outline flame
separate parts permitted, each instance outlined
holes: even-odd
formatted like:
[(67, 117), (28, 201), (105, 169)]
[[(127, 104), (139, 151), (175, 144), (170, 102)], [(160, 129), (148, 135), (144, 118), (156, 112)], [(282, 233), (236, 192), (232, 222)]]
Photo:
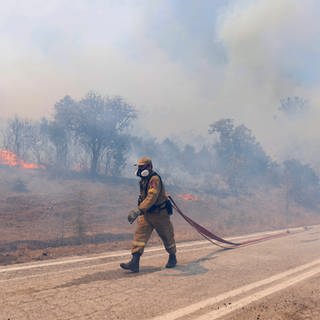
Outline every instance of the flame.
[(0, 165), (3, 165), (15, 167), (20, 167), (26, 169), (34, 169), (43, 168), (43, 166), (32, 163), (29, 163), (25, 162), (21, 159), (14, 153), (8, 150), (1, 150), (0, 148)]
[(196, 201), (199, 200), (197, 196), (190, 194), (181, 194), (177, 196), (184, 200), (192, 201)]

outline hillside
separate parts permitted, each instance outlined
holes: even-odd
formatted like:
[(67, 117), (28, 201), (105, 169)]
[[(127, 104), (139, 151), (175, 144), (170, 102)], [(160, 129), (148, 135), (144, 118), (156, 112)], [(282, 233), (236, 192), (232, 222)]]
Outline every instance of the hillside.
[[(138, 190), (138, 179), (107, 179), (96, 181), (92, 181), (80, 176), (64, 177), (55, 176), (44, 170), (28, 170), (13, 168), (9, 168), (2, 166), (0, 170), (0, 264), (4, 264), (34, 260), (54, 258), (61, 256), (99, 252), (120, 249), (130, 249), (130, 243), (135, 226), (129, 225), (126, 219), (127, 212), (136, 205)], [(320, 223), (320, 213), (308, 211), (300, 207), (289, 205), (289, 214), (286, 215), (286, 202), (283, 190), (261, 190), (253, 194), (235, 198), (220, 198), (207, 194), (196, 194), (192, 197), (182, 197), (182, 191), (167, 185), (167, 190), (174, 198), (184, 212), (198, 222), (219, 235), (224, 236), (236, 235), (248, 232), (267, 230), (303, 225)], [(182, 241), (202, 238), (175, 212), (173, 219), (177, 241)], [(159, 239), (155, 233), (149, 244), (159, 244)]]

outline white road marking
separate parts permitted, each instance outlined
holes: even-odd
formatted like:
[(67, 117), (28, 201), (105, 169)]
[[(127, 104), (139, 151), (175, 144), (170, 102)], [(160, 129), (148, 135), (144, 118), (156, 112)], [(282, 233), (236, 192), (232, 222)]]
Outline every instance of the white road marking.
[[(4, 267), (0, 268), (0, 273), (10, 272), (14, 271), (25, 270), (44, 267), (62, 265), (67, 264), (71, 264), (81, 262), (97, 260), (108, 258), (122, 257), (131, 255), (130, 251), (116, 251), (111, 253), (94, 256), (76, 257), (71, 258), (67, 259), (61, 259), (53, 261), (39, 262), (29, 264), (29, 263)], [(201, 240), (197, 241), (193, 241), (177, 244), (177, 248), (194, 247), (192, 246), (207, 244), (207, 240)], [(273, 231), (262, 233), (264, 232), (258, 233), (250, 234), (232, 238), (233, 240), (244, 239), (255, 236), (267, 234), (275, 234), (284, 230), (279, 230), (277, 231)], [(151, 248), (145, 250), (146, 253), (153, 252), (162, 251), (164, 250), (162, 246)], [(289, 230), (301, 230), (301, 228), (295, 228)]]
[[(82, 262), (97, 260), (108, 258), (114, 258), (127, 256), (131, 255), (130, 251), (116, 251), (112, 253), (99, 255), (91, 257), (75, 257), (67, 259), (59, 259), (59, 260), (28, 264), (18, 265), (0, 268), (0, 273), (15, 271), (32, 269), (34, 268), (38, 268), (50, 266), (54, 266)], [(197, 245), (201, 245), (205, 243), (207, 244), (207, 241), (197, 241), (193, 242), (189, 242), (177, 245), (178, 248), (191, 247)], [(160, 251), (164, 251), (164, 248), (159, 246), (159, 247), (150, 248), (145, 250), (145, 253), (155, 252)]]
[[(320, 264), (320, 258), (314, 261), (289, 270), (272, 276), (268, 278), (249, 284), (219, 295), (199, 302), (166, 314), (165, 314), (152, 318), (152, 320), (174, 320), (193, 313), (201, 309), (202, 308), (206, 308), (225, 300), (250, 291), (257, 288), (285, 278), (298, 272), (302, 272), (309, 268), (316, 266)], [(317, 272), (320, 272), (319, 268), (316, 268)]]
[(232, 303), (221, 306), (218, 310), (213, 311), (199, 317), (195, 318), (195, 320), (215, 320), (220, 318), (234, 311), (244, 307), (248, 305), (269, 295), (289, 287), (309, 278), (316, 275), (316, 274), (320, 273), (320, 266), (317, 267), (307, 272), (290, 279), (284, 281), (278, 284), (256, 293)]
[[(62, 270), (46, 271), (45, 273), (41, 273), (25, 276), (17, 276), (13, 278), (6, 279), (0, 280), (0, 283), (10, 282), (15, 281), (28, 280), (34, 278), (38, 278), (42, 276), (48, 277), (49, 275), (53, 275), (72, 272), (89, 269), (93, 269), (94, 266), (96, 271), (98, 267), (103, 268), (109, 265), (114, 265), (112, 264), (118, 265), (120, 261), (112, 261), (110, 262), (101, 263), (97, 265), (82, 266), (78, 266), (75, 268), (66, 269)], [(197, 251), (201, 250), (212, 249), (212, 245), (206, 245), (208, 246), (203, 246), (199, 248), (189, 248), (180, 250), (180, 252), (188, 252)], [(154, 254), (150, 256), (147, 256), (143, 259), (149, 259), (167, 255), (166, 251), (165, 253)]]

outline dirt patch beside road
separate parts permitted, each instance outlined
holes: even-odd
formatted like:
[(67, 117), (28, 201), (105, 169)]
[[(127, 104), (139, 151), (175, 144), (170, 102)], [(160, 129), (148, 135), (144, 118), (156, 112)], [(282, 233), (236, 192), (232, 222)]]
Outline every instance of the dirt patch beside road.
[(236, 314), (226, 318), (226, 320), (303, 320), (313, 320), (320, 319), (320, 290), (319, 286), (320, 280), (320, 276), (316, 276), (311, 279), (289, 288), (281, 291), (269, 297), (265, 298), (263, 302), (257, 302), (244, 308), (240, 311), (237, 311)]

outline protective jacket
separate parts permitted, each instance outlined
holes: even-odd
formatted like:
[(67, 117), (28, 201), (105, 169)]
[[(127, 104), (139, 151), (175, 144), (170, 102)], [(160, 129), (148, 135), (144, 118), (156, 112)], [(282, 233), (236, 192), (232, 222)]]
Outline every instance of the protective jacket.
[(171, 204), (166, 195), (164, 186), (160, 177), (156, 172), (152, 171), (147, 178), (142, 178), (140, 181), (140, 195), (138, 201), (138, 205), (143, 214), (138, 217), (137, 222), (137, 226), (132, 243), (132, 254), (138, 253), (142, 254), (147, 243), (154, 229), (156, 230), (164, 245), (166, 250), (170, 254), (176, 254), (176, 245), (175, 243), (173, 226), (170, 220), (170, 207), (168, 210), (168, 204)]
[(166, 209), (166, 201), (168, 200), (162, 180), (160, 176), (156, 172), (152, 171), (148, 178), (144, 178), (140, 180), (139, 185), (140, 183), (140, 195), (138, 201), (138, 206), (140, 210), (144, 213), (148, 212), (151, 213), (156, 213), (162, 210)]

